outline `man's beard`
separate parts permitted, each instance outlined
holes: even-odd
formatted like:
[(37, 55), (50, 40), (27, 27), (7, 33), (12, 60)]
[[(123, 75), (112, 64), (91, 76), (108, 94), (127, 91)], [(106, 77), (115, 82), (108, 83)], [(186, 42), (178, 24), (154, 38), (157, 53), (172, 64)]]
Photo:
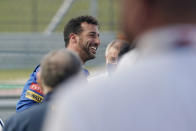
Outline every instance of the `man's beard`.
[[(90, 45), (88, 44), (91, 44), (85, 41), (84, 42), (82, 38), (79, 39), (79, 44), (80, 48), (83, 53), (80, 54), (85, 55), (85, 59), (86, 61), (92, 59), (96, 58), (95, 57), (95, 55), (93, 54), (91, 54), (89, 47)], [(84, 56), (83, 55), (83, 57), (84, 57)]]

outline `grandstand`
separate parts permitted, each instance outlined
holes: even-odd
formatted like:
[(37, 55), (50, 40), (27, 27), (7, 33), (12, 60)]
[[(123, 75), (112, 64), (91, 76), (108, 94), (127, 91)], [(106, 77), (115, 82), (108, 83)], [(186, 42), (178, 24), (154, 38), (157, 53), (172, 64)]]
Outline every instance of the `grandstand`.
[(15, 112), (15, 104), (17, 100), (25, 82), (28, 78), (33, 69), (36, 65), (40, 63), (42, 56), (48, 52), (53, 49), (57, 49), (65, 47), (64, 46), (63, 38), (62, 34), (63, 28), (66, 22), (73, 17), (81, 15), (92, 15), (96, 17), (101, 24), (100, 32), (101, 41), (101, 45), (97, 53), (97, 58), (91, 61), (86, 64), (87, 68), (92, 69), (97, 65), (102, 66), (105, 60), (104, 53), (106, 45), (114, 38), (119, 28), (118, 24), (119, 20), (118, 15), (118, 4), (117, 0), (74, 0), (69, 9), (65, 14), (62, 19), (56, 27), (54, 31), (51, 35), (47, 35), (43, 34), (46, 29), (61, 6), (65, 0), (0, 0), (0, 58), (0, 118), (6, 120), (11, 114)]

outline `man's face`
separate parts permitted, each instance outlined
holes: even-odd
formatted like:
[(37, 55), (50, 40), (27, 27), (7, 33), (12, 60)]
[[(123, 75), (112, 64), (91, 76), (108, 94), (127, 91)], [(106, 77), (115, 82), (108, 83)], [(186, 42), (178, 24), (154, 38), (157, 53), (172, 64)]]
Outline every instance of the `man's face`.
[(119, 50), (115, 49), (117, 48), (111, 47), (108, 52), (108, 55), (106, 57), (106, 64), (117, 64), (118, 60), (118, 58)]
[(106, 57), (106, 68), (109, 74), (113, 72), (116, 68), (118, 63), (118, 58), (119, 50), (113, 47), (111, 47), (108, 51), (108, 53)]
[(87, 22), (85, 22), (81, 24), (81, 26), (83, 30), (79, 35), (79, 45), (81, 53), (80, 53), (85, 61), (95, 58), (96, 52), (100, 44), (99, 34), (98, 27), (96, 25), (85, 23)]

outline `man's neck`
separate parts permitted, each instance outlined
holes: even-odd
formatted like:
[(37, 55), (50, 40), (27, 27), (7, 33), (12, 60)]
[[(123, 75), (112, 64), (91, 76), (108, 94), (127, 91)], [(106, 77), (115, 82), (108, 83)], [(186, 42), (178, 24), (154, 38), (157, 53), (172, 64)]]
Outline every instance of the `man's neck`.
[(77, 53), (80, 58), (82, 62), (82, 64), (85, 64), (86, 61), (84, 57), (83, 56), (82, 54), (81, 56), (80, 50), (77, 48), (70, 45), (72, 44), (68, 45), (67, 49), (68, 49), (76, 53)]

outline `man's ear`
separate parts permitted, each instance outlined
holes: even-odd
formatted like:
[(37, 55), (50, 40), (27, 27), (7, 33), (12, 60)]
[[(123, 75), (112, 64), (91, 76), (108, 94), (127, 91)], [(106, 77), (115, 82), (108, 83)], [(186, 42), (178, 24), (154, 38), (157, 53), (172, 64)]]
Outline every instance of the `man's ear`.
[(77, 44), (78, 43), (78, 39), (76, 34), (72, 33), (69, 35), (70, 41), (70, 43)]
[(37, 77), (36, 81), (41, 87), (41, 68), (36, 74), (36, 79)]

